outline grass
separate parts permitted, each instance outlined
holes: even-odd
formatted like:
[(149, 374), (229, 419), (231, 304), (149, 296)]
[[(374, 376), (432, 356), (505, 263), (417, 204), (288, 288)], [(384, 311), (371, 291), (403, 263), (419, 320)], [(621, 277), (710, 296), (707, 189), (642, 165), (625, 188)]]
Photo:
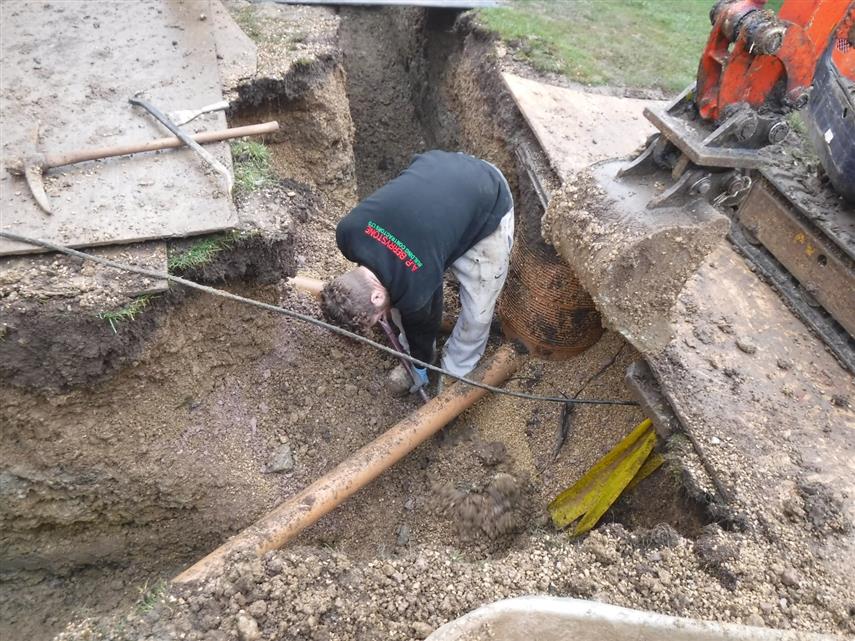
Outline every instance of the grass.
[(118, 327), (120, 323), (133, 321), (149, 304), (151, 300), (156, 295), (150, 294), (145, 294), (134, 299), (126, 305), (118, 310), (102, 312), (98, 313), (98, 318), (108, 322), (113, 332), (118, 334)]
[(250, 5), (238, 9), (233, 15), (235, 21), (244, 33), (251, 39), (256, 42), (264, 42), (264, 33), (259, 18), (256, 14), (254, 7)]
[(274, 175), (271, 165), (271, 150), (263, 144), (256, 141), (248, 140), (230, 143), (233, 158), (236, 195), (244, 195), (271, 183)]
[(253, 234), (253, 232), (235, 230), (222, 235), (205, 237), (197, 241), (186, 250), (168, 258), (167, 265), (169, 273), (181, 272), (191, 269), (200, 267), (211, 262), (218, 253), (233, 246), (236, 242)]
[[(604, 85), (663, 90), (667, 92), (677, 92), (689, 84), (696, 76), (699, 59), (710, 32), (709, 12), (713, 0), (515, 0), (509, 7), (478, 10), (478, 20), (483, 26), (496, 33), (511, 46), (514, 56), (539, 71), (558, 73), (573, 81), (589, 85)], [(782, 0), (771, 0), (769, 7), (776, 10)]]
[(145, 613), (151, 611), (167, 590), (168, 584), (166, 580), (160, 579), (150, 588), (147, 581), (143, 586), (137, 588), (140, 595), (140, 597), (137, 603), (137, 608), (140, 613)]

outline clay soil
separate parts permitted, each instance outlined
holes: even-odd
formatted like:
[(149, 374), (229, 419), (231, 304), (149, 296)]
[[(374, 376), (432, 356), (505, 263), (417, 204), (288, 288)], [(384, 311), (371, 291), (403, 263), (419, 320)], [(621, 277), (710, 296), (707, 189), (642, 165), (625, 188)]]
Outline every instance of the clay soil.
[[(490, 396), (282, 550), (257, 558), (232, 558), (223, 574), (198, 585), (169, 587), (170, 578), (418, 407), (418, 399), (394, 397), (384, 384), (393, 359), (372, 349), (291, 319), (201, 295), (186, 295), (162, 316), (141, 357), (108, 381), (59, 395), (12, 388), (2, 391), (18, 436), (6, 454), (22, 462), (12, 481), (68, 468), (69, 476), (39, 480), (51, 488), (10, 516), (20, 548), (48, 550), (60, 539), (60, 555), (45, 554), (4, 574), (0, 589), (0, 637), (22, 639), (62, 639), (329, 640), (419, 639), (454, 617), (499, 598), (527, 594), (572, 596), (690, 617), (834, 632), (852, 632), (852, 587), (826, 581), (809, 563), (792, 568), (784, 547), (750, 529), (726, 529), (714, 522), (702, 499), (681, 483), (679, 458), (693, 456), (681, 443), (659, 444), (674, 460), (624, 498), (593, 533), (577, 541), (551, 528), (545, 504), (576, 479), (644, 418), (638, 407), (577, 407), (565, 442), (559, 438), (562, 405)], [(301, 172), (308, 172), (305, 157), (284, 145), (274, 150), (282, 184), (259, 192), (240, 207), (279, 207), (286, 211), (298, 271), (325, 279), (348, 267), (335, 248), (334, 225), (354, 200), (401, 169), (411, 153), (436, 142), (480, 154), (504, 168), (516, 185), (510, 149), (516, 135), (495, 129), (509, 120), (508, 101), (490, 92), (495, 76), (478, 77), (490, 60), (484, 34), (449, 31), (443, 18), (437, 38), (458, 44), (443, 55), (456, 66), (453, 74), (423, 59), (431, 26), (422, 12), (373, 10), (337, 13), (314, 8), (327, 28), (337, 28), (344, 54), (323, 67), (333, 80), (309, 91), (346, 92), (353, 124), (336, 130), (337, 146), (353, 134), (352, 146), (328, 159), (337, 168), (349, 158), (354, 165), (334, 184), (306, 185), (287, 173), (289, 153)], [(586, 353), (560, 364), (528, 360), (507, 387), (536, 394), (578, 393), (581, 398), (629, 399), (623, 372), (639, 355), (618, 335), (608, 332)], [(224, 283), (230, 290), (318, 316), (317, 302), (284, 283), (262, 284), (237, 278)], [(372, 92), (352, 87), (356, 78), (375, 83), (386, 73), (408, 81), (409, 106), (389, 91), (378, 91), (379, 103), (369, 103)], [(824, 528), (796, 539), (812, 546), (848, 527), (829, 504)], [(356, 53), (374, 49), (391, 28), (402, 29), (383, 57), (354, 59)], [(433, 74), (439, 90), (421, 98), (418, 82)], [(81, 470), (92, 470), (88, 486), (81, 478)], [(488, 116), (499, 101), (506, 111)], [(299, 9), (277, 6), (284, 16)], [(92, 545), (80, 548), (81, 532)], [(430, 122), (448, 123), (440, 132)]]

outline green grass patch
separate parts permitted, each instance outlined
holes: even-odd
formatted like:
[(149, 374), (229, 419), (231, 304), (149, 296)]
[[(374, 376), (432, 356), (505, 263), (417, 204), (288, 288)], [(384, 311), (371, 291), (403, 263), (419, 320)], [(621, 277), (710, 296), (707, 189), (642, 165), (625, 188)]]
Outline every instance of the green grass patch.
[[(509, 7), (485, 9), (477, 11), (477, 20), (509, 44), (516, 58), (543, 72), (554, 72), (586, 85), (605, 85), (664, 90), (670, 92), (680, 91), (695, 78), (700, 57), (710, 32), (709, 12), (713, 0), (516, 0)], [(772, 0), (769, 7), (776, 10), (782, 0)]]
[(271, 165), (271, 150), (263, 144), (256, 141), (248, 140), (230, 143), (233, 159), (236, 195), (244, 195), (271, 183), (274, 177)]
[(264, 32), (262, 26), (253, 6), (246, 6), (239, 9), (232, 14), (235, 21), (244, 33), (252, 40), (259, 43), (265, 41)]
[(149, 304), (156, 295), (150, 294), (145, 294), (134, 299), (126, 305), (118, 310), (101, 312), (97, 315), (99, 319), (107, 321), (114, 333), (118, 333), (118, 327), (121, 323), (133, 321)]
[(137, 610), (141, 613), (150, 612), (167, 591), (168, 584), (166, 580), (160, 579), (150, 588), (147, 581), (143, 586), (137, 588), (140, 595), (137, 605)]
[(196, 241), (186, 250), (168, 258), (167, 265), (169, 273), (181, 272), (191, 269), (201, 267), (211, 262), (217, 254), (226, 249), (230, 249), (237, 241), (250, 236), (257, 232), (235, 230), (222, 235), (206, 237)]

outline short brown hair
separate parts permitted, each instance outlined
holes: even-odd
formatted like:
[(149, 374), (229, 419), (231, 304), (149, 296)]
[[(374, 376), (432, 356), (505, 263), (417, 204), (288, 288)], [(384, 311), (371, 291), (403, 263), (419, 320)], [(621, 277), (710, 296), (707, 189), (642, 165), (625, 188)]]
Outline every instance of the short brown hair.
[(371, 300), (373, 285), (363, 274), (356, 270), (351, 270), (335, 278), (326, 284), (321, 293), (321, 304), (323, 312), (328, 321), (352, 331), (361, 331), (369, 328), (369, 322), (373, 315), (379, 310)]

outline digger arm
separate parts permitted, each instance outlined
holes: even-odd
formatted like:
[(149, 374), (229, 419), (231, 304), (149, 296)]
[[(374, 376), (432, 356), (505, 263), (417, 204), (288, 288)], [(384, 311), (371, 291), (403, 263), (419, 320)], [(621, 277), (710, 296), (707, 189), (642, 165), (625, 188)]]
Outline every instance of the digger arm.
[[(700, 116), (706, 120), (719, 121), (729, 106), (745, 103), (756, 109), (773, 101), (783, 103), (775, 107), (800, 108), (806, 104), (818, 60), (827, 49), (832, 35), (839, 35), (855, 14), (855, 3), (851, 0), (785, 0), (778, 15), (764, 8), (768, 0), (718, 0), (710, 12), (712, 30), (699, 64), (695, 100)], [(848, 78), (855, 80), (854, 47), (850, 45), (840, 55), (848, 54), (846, 65), (838, 65)], [(775, 89), (782, 84), (784, 88), (783, 96)], [(844, 41), (851, 36), (847, 29), (843, 36)], [(836, 46), (839, 38), (833, 38), (831, 45)]]

